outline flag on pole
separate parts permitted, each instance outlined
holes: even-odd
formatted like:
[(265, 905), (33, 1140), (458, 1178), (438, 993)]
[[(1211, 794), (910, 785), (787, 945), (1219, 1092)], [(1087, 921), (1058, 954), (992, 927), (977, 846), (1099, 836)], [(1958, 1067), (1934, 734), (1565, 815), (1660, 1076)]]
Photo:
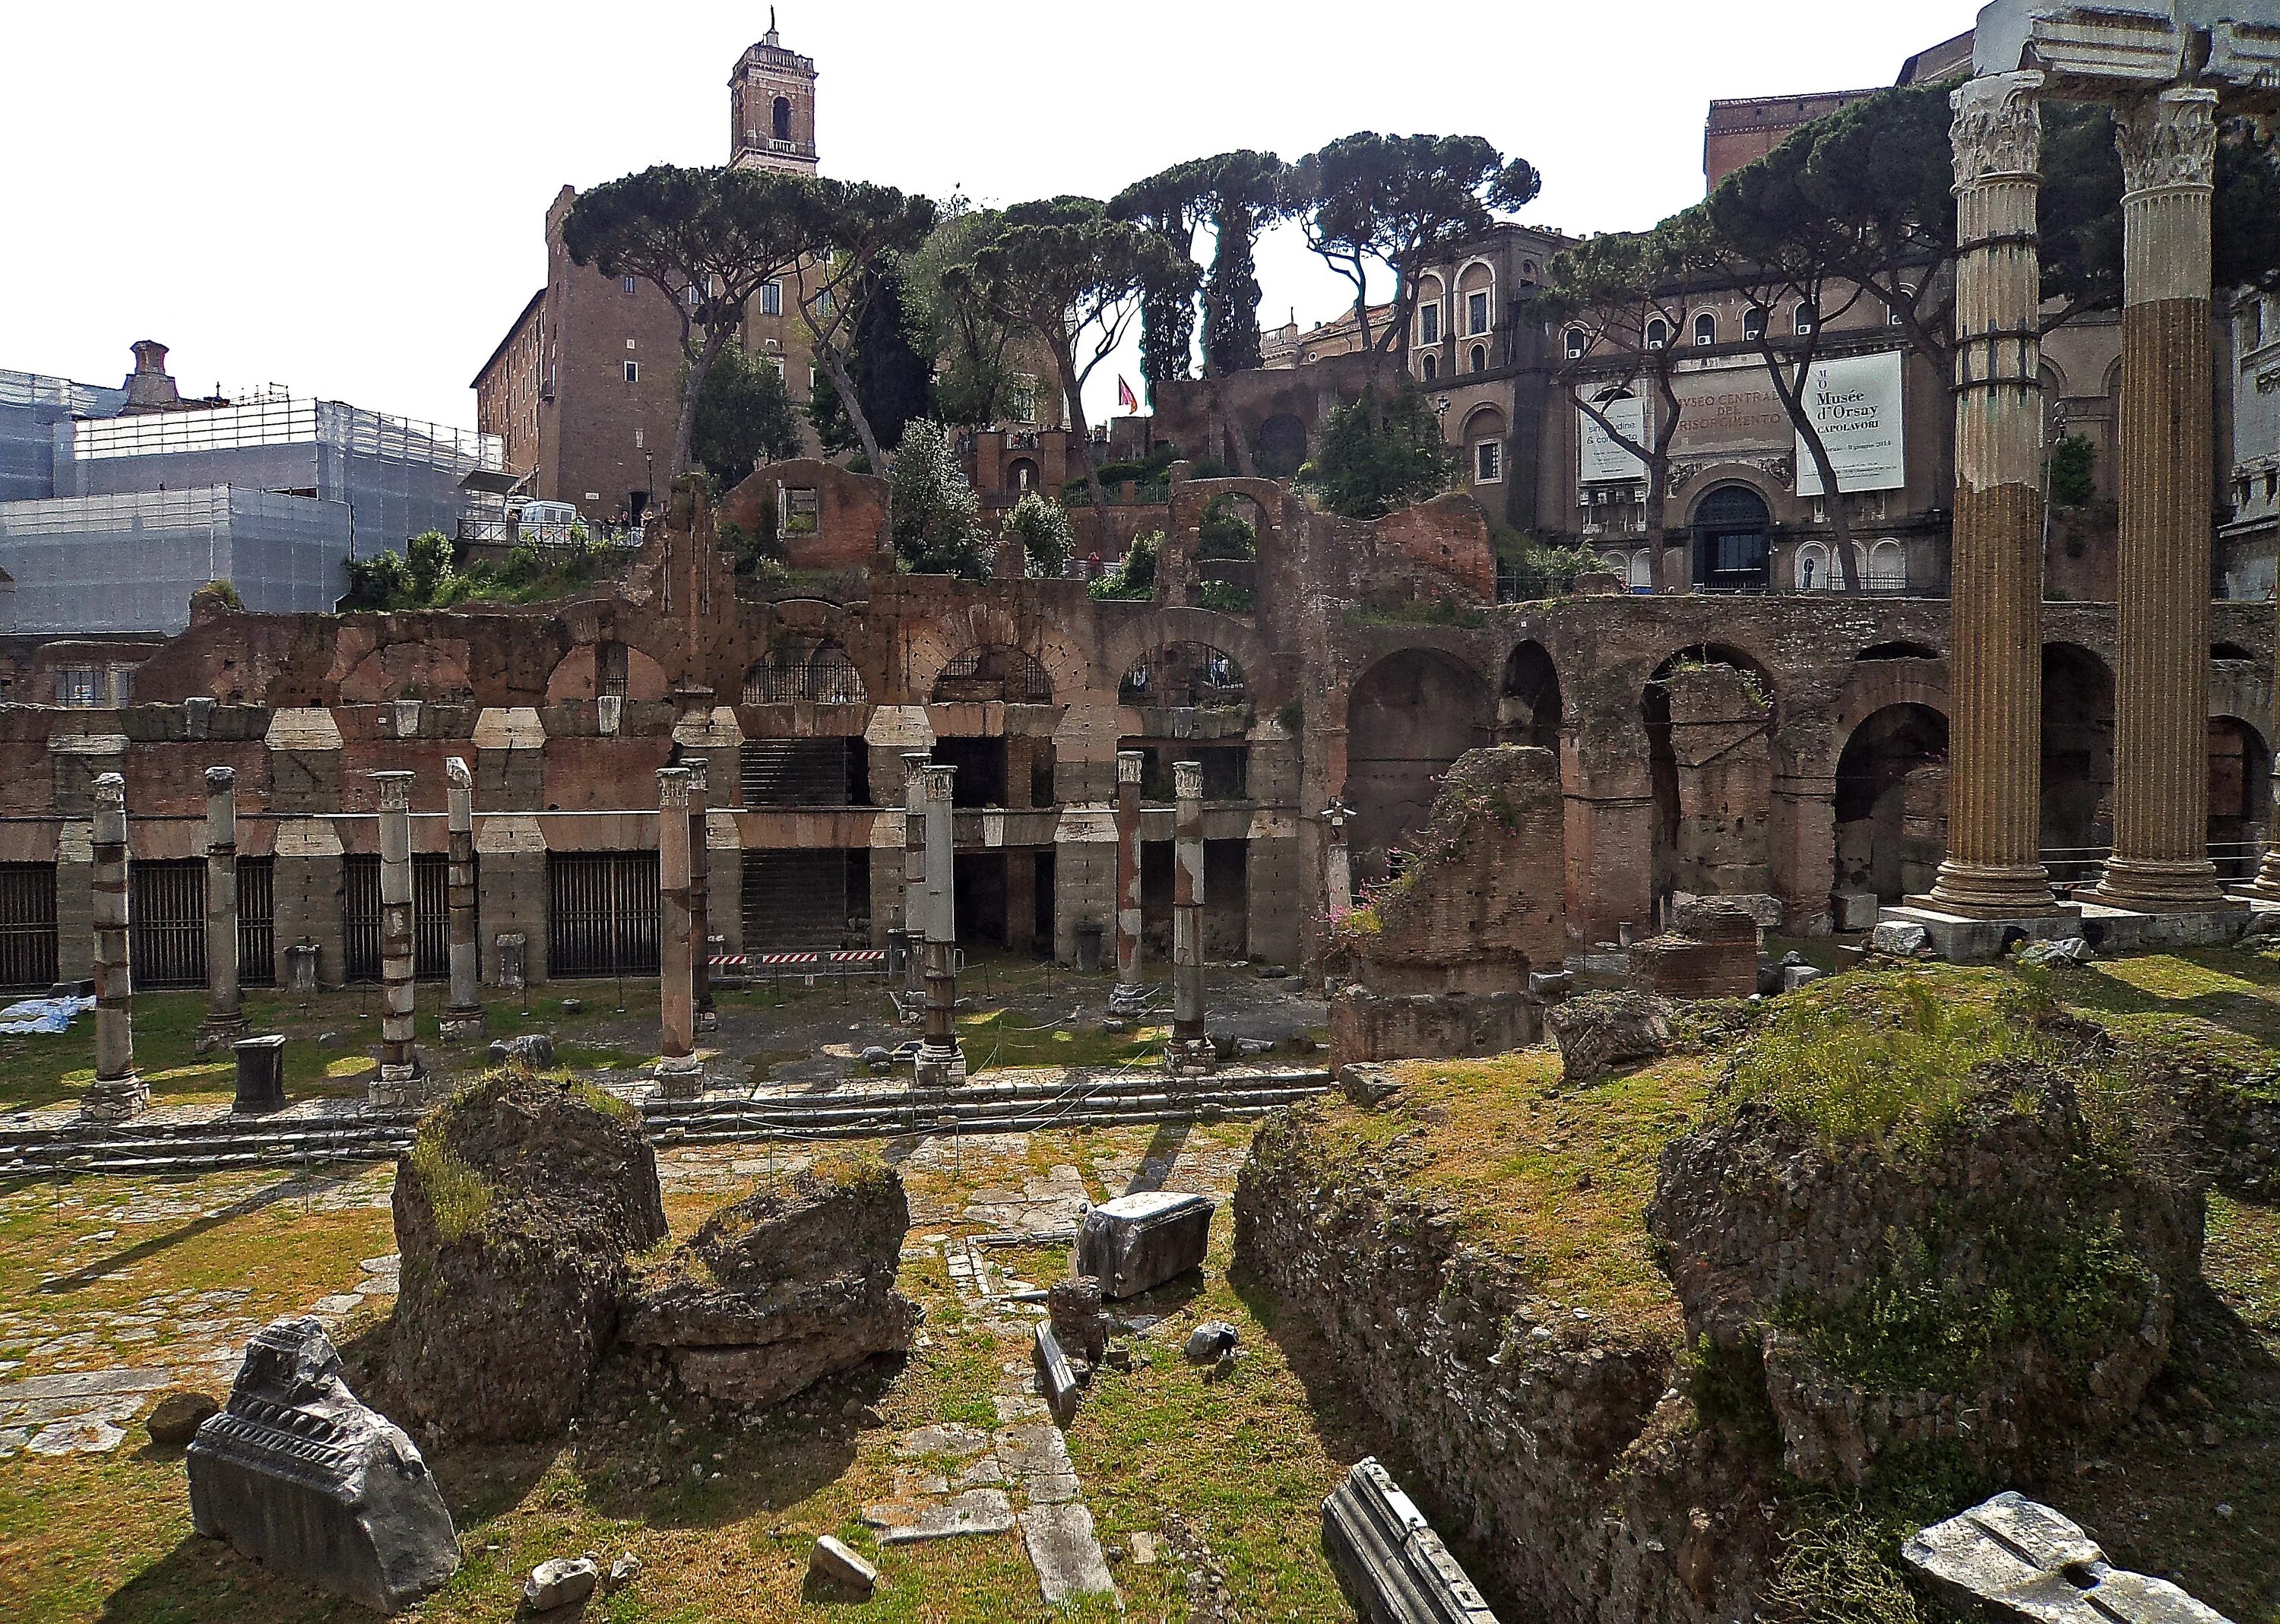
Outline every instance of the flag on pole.
[(1119, 407), (1128, 413), (1137, 413), (1141, 408), (1141, 403), (1128, 381), (1121, 373), (1118, 378)]

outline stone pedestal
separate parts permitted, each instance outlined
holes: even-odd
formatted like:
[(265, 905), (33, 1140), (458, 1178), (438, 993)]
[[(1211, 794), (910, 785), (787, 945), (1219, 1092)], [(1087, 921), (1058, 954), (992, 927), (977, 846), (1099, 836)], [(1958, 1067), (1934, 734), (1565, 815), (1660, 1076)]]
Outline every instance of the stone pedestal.
[(1167, 1055), (1167, 1067), (1176, 1074), (1200, 1074), (1215, 1069), (1215, 1058), (1205, 1032), (1202, 931), (1205, 900), (1205, 861), (1202, 804), (1203, 770), (1200, 762), (1175, 763), (1175, 812), (1174, 867), (1174, 1022)]
[(957, 1042), (955, 1017), (957, 997), (955, 944), (954, 836), (952, 810), (955, 767), (928, 765), (924, 774), (926, 930), (924, 1041), (914, 1067), (920, 1086), (936, 1086), (964, 1081), (967, 1065)]
[(226, 1047), (246, 1036), (250, 1028), (243, 1011), (239, 981), (239, 907), (237, 896), (235, 771), (227, 767), (207, 768), (205, 943), (209, 1005), (195, 1039), (195, 1052), (203, 1055)]
[(2042, 73), (2024, 72), (1985, 75), (1952, 94), (1959, 237), (1973, 246), (1958, 260), (1955, 463), (1949, 852), (1930, 894), (1912, 902), (1940, 914), (1978, 919), (2028, 918), (2049, 913), (2055, 904), (2039, 856), (2043, 498), (2038, 257), (2036, 243)]
[(1141, 787), (1146, 757), (1144, 751), (1119, 751), (1116, 761), (1117, 796), (1115, 815), (1117, 850), (1114, 934), (1116, 981), (1110, 998), (1111, 1013), (1129, 1019), (1141, 1013), (1145, 997), (1141, 978), (1143, 915), (1141, 842)]
[(446, 761), (449, 837), (447, 882), (449, 920), (449, 976), (446, 1003), (439, 1021), (440, 1033), (446, 1043), (480, 1043), (487, 1034), (487, 1021), (481, 1000), (477, 928), (477, 889), (473, 814), (473, 778), (463, 758), (453, 757)]
[(396, 1108), (417, 1103), (425, 1071), (416, 1047), (414, 901), (410, 828), (410, 793), (413, 774), (402, 770), (373, 774), (380, 790), (381, 1009), (381, 1035), (380, 1075), (370, 1089), (369, 1103), (377, 1107)]
[(135, 1116), (150, 1104), (150, 1089), (135, 1069), (132, 1034), (129, 874), (123, 776), (107, 772), (94, 780), (91, 848), (96, 1042), (96, 1078), (82, 1094), (81, 1114), (95, 1121), (120, 1121)]
[(695, 1056), (693, 958), (696, 951), (690, 913), (690, 822), (688, 815), (690, 774), (687, 768), (663, 768), (657, 773), (659, 799), (659, 846), (660, 874), (660, 1056), (655, 1074), (661, 1090), (673, 1097), (694, 1097), (702, 1089), (701, 1067)]
[(2211, 204), (2217, 142), (2218, 98), (2215, 89), (2173, 88), (2123, 103), (2115, 118), (2124, 173), (2124, 272), (2114, 851), (2092, 895), (2103, 905), (2145, 912), (2198, 912), (2218, 905), (2222, 891), (2207, 850), (2207, 730), (2212, 511)]

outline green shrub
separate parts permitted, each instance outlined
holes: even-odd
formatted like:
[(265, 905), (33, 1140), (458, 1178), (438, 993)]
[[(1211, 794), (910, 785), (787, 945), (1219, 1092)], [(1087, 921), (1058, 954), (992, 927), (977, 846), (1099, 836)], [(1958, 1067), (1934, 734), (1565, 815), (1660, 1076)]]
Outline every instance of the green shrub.
[(1116, 568), (1088, 585), (1088, 594), (1096, 600), (1149, 600), (1153, 595), (1159, 554), (1165, 540), (1162, 531), (1134, 537)]
[(1225, 495), (1214, 498), (1205, 508), (1198, 527), (1198, 553), (1201, 558), (1227, 560), (1256, 559), (1257, 527), (1242, 514), (1242, 498)]
[(1002, 534), (1005, 540), (1019, 539), (1024, 548), (1028, 574), (1040, 579), (1062, 575), (1074, 551), (1075, 537), (1064, 504), (1034, 489), (1024, 493), (1006, 516)]
[(1448, 486), (1456, 461), (1443, 436), (1438, 418), (1420, 390), (1406, 382), (1390, 401), (1382, 399), (1374, 385), (1366, 386), (1359, 401), (1335, 408), (1323, 428), (1316, 457), (1301, 469), (1299, 478), (1329, 512), (1351, 518), (1374, 520), (1442, 493)]
[(2067, 435), (2057, 441), (2051, 452), (2049, 475), (2051, 500), (2055, 506), (2080, 507), (2096, 499), (2095, 473), (2097, 453), (2095, 443), (2084, 435)]
[(988, 574), (984, 555), (989, 542), (980, 524), (980, 503), (965, 474), (947, 431), (938, 423), (920, 419), (909, 423), (890, 477), (893, 545), (904, 568), (910, 573), (962, 575), (979, 580)]
[(1251, 614), (1256, 612), (1256, 594), (1251, 589), (1229, 581), (1207, 581), (1201, 584), (1199, 597), (1202, 607), (1221, 612), (1235, 614)]

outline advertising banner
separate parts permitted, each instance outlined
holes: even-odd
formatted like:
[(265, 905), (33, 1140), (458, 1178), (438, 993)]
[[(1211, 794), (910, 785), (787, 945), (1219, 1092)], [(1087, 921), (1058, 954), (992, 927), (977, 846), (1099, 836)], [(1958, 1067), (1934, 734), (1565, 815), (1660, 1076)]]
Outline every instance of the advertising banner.
[[(1898, 489), (1906, 483), (1902, 404), (1903, 355), (1898, 351), (1815, 363), (1805, 382), (1804, 404), (1829, 455), (1841, 491), (1848, 493)], [(1798, 494), (1809, 497), (1824, 495), (1822, 481), (1801, 435), (1796, 446)]]
[[(1580, 481), (1584, 483), (1645, 480), (1645, 464), (1621, 445), (1589, 414), (1579, 410), (1581, 457)], [(1635, 397), (1609, 402), (1598, 407), (1607, 419), (1636, 443), (1645, 444), (1643, 401)]]

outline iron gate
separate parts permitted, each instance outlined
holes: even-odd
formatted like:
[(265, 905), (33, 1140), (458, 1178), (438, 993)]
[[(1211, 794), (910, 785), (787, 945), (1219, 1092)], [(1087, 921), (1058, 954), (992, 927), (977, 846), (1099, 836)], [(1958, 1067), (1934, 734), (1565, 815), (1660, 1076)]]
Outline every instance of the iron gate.
[(749, 850), (744, 852), (740, 898), (744, 941), (754, 952), (800, 949), (837, 949), (867, 943), (869, 900), (868, 852), (828, 850)]
[(242, 986), (272, 986), (275, 984), (273, 858), (238, 858), (236, 866), (239, 908), (239, 981)]
[(58, 973), (58, 938), (55, 869), (53, 864), (0, 864), (0, 989), (45, 991), (56, 982)]
[(207, 980), (204, 939), (205, 927), (206, 863), (204, 858), (175, 860), (133, 862), (130, 866), (130, 957), (133, 983), (137, 989), (203, 987)]
[[(344, 963), (349, 981), (378, 981), (381, 975), (381, 858), (371, 853), (346, 857), (343, 908)], [(414, 854), (412, 858), (414, 959), (414, 979), (425, 981), (444, 981), (449, 974), (449, 859), (447, 854)]]
[(656, 852), (554, 853), (549, 854), (549, 971), (554, 978), (656, 974), (659, 972), (659, 863)]

